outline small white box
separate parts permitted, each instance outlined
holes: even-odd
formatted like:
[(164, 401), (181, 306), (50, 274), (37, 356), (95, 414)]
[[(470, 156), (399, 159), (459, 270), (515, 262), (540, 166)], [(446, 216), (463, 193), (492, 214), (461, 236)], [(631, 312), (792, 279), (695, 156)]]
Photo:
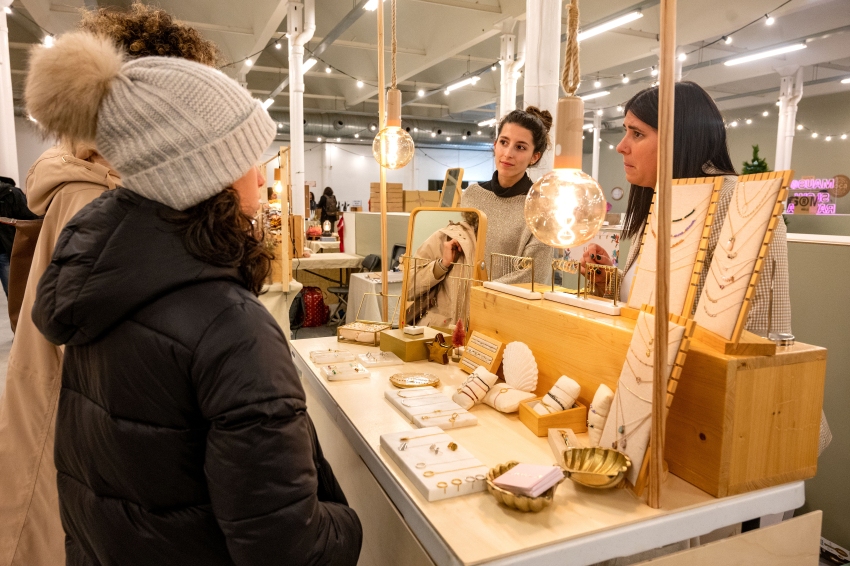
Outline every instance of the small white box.
[(320, 366), (321, 371), (328, 381), (349, 380), (367, 378), (371, 375), (369, 371), (359, 363), (353, 362), (344, 362), (342, 363), (324, 365)]

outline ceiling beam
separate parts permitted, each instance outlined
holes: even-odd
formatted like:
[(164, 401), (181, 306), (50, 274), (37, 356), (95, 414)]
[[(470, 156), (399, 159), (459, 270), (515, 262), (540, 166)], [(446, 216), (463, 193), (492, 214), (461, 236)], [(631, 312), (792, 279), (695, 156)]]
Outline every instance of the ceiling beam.
[(497, 5), (489, 5), (477, 3), (473, 3), (462, 0), (414, 0), (420, 2), (444, 6), (460, 8), (471, 10), (501, 14), (501, 7)]
[[(247, 54), (253, 54), (264, 50), (269, 45), (280, 25), (286, 18), (288, 10), (288, 0), (277, 0), (273, 8), (270, 13), (263, 12), (255, 14), (255, 24), (262, 24), (259, 33), (255, 35), (255, 40)], [(239, 76), (244, 78), (251, 71), (251, 66), (244, 60), (237, 72)]]

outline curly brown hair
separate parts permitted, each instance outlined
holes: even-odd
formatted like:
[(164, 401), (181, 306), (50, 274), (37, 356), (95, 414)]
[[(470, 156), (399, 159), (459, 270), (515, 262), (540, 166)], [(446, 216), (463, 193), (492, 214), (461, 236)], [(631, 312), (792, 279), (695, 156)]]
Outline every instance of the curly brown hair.
[(228, 187), (216, 195), (185, 211), (169, 213), (169, 220), (176, 224), (182, 236), (183, 245), (190, 254), (197, 259), (219, 267), (233, 267), (238, 269), (243, 285), (256, 295), (260, 294), (270, 272), (274, 255), (263, 246), (262, 231), (256, 228), (253, 219), (242, 211), (239, 196), (235, 189)]
[(221, 55), (215, 44), (203, 38), (198, 31), (177, 21), (166, 11), (137, 2), (126, 11), (113, 8), (102, 8), (92, 11), (84, 10), (79, 27), (84, 30), (113, 39), (125, 51), (130, 58), (137, 58), (149, 56), (179, 57), (214, 67), (220, 63)]

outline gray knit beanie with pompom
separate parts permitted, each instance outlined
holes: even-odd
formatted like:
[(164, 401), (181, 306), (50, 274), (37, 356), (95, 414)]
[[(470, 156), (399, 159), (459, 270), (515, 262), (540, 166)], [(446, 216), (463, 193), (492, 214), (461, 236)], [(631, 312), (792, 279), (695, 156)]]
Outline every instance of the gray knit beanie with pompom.
[(27, 110), (49, 134), (77, 141), (94, 141), (98, 151), (122, 177), (122, 186), (144, 197), (183, 211), (212, 197), (241, 177), (255, 164), (274, 139), (277, 128), (261, 104), (236, 82), (213, 68), (179, 58), (147, 57), (125, 62), (119, 49), (107, 39), (83, 32), (76, 32), (60, 37), (52, 48), (36, 47), (32, 53), (25, 91)]

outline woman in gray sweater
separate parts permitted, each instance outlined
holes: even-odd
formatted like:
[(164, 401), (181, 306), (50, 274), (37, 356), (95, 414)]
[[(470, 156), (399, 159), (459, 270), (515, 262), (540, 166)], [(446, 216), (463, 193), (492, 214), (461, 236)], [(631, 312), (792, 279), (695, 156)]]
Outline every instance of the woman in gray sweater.
[[(550, 281), (553, 250), (535, 238), (525, 223), (524, 208), (526, 196), (533, 183), (526, 170), (537, 163), (550, 144), (548, 132), (552, 124), (552, 115), (547, 111), (530, 106), (524, 110), (515, 110), (503, 117), (498, 126), (494, 148), (496, 168), (491, 181), (472, 185), (463, 193), (462, 206), (482, 210), (489, 220), (486, 237), (484, 258), (486, 267), (490, 269), (490, 258), (493, 253), (534, 258), (534, 282), (546, 285)], [(508, 283), (529, 282), (531, 279), (529, 269), (505, 273), (498, 268), (498, 260), (493, 261), (493, 273), (489, 273), (490, 278)]]

